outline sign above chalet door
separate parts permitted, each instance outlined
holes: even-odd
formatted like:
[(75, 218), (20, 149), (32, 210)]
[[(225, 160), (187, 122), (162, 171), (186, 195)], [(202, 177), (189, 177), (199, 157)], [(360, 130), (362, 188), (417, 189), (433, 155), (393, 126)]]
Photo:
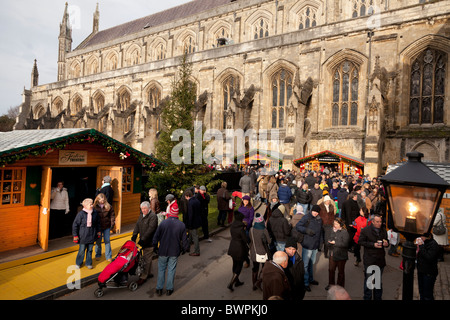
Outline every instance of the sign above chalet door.
[(49, 227), (50, 215), (51, 187), (52, 171), (50, 167), (44, 167), (42, 173), (41, 191), (40, 204), (39, 214), (38, 231), (38, 242), (41, 247), (46, 252), (48, 249)]
[(100, 188), (102, 185), (102, 181), (103, 177), (107, 176), (111, 176), (111, 186), (114, 191), (113, 206), (116, 218), (115, 223), (115, 229), (116, 233), (120, 233), (121, 226), (122, 210), (122, 197), (123, 167), (105, 166), (101, 166), (97, 168), (97, 188)]
[(80, 165), (86, 165), (87, 163), (87, 156), (88, 152), (83, 150), (80, 151), (76, 150), (59, 150), (59, 155), (58, 159), (59, 161), (59, 165), (69, 166)]

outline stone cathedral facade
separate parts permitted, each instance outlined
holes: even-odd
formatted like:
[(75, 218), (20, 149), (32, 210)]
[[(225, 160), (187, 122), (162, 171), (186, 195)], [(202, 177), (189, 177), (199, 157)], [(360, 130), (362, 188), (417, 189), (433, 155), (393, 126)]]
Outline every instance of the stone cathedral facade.
[(161, 127), (160, 116), (182, 55), (186, 52), (193, 66), (192, 80), (198, 89), (195, 118), (202, 121), (206, 129), (279, 130), (279, 142), (284, 168), (292, 169), (293, 160), (326, 150), (335, 150), (363, 161), (365, 174), (378, 175), (386, 164), (402, 160), (408, 151), (417, 150), (425, 154), (425, 161), (450, 162), (450, 0), (399, 0), (196, 0), (105, 30), (99, 30), (99, 6), (94, 13), (92, 33), (82, 42), (72, 49), (72, 32), (66, 7), (60, 27), (57, 77), (53, 83), (39, 84), (37, 62), (32, 69), (31, 88), (23, 92), (23, 101), (15, 129), (73, 128), (93, 128), (146, 153), (152, 153)]

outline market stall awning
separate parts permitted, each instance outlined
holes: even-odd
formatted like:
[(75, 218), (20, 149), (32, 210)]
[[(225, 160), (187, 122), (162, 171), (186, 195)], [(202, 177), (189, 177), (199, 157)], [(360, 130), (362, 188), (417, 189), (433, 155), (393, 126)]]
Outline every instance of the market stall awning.
[(254, 150), (249, 151), (244, 154), (239, 155), (235, 156), (235, 160), (239, 163), (245, 162), (245, 159), (250, 159), (253, 161), (261, 160), (270, 161), (282, 161), (283, 159), (283, 154), (280, 153), (276, 151), (271, 151), (256, 149), (252, 149)]
[(360, 159), (337, 151), (326, 150), (321, 152), (310, 155), (297, 159), (293, 161), (296, 166), (300, 166), (303, 163), (311, 161), (317, 159), (323, 162), (339, 162), (340, 160), (344, 160), (347, 162), (360, 166), (364, 166), (364, 162)]
[(165, 166), (165, 163), (155, 158), (116, 140), (94, 129), (78, 129), (73, 129), (23, 130), (17, 130), (6, 132), (0, 132), (0, 166), (13, 163), (29, 156), (40, 156), (54, 149), (62, 149), (69, 144), (86, 142), (96, 144), (104, 148), (109, 152), (118, 154), (125, 157), (131, 156), (145, 166), (156, 168), (157, 167)]

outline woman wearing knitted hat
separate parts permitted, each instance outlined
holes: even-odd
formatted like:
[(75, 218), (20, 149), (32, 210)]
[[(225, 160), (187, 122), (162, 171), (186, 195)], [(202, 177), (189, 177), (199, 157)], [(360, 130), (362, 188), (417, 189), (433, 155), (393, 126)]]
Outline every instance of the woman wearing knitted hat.
[(270, 255), (269, 244), (271, 243), (271, 239), (265, 225), (264, 217), (259, 213), (257, 213), (253, 221), (254, 221), (253, 227), (250, 231), (250, 257), (253, 263), (252, 272), (252, 276), (253, 290), (259, 289), (262, 290), (261, 286), (262, 280), (259, 273), (260, 267), (259, 269), (261, 263), (261, 272), (265, 262), (256, 258), (258, 253), (258, 255), (266, 256), (269, 261), (271, 259)]

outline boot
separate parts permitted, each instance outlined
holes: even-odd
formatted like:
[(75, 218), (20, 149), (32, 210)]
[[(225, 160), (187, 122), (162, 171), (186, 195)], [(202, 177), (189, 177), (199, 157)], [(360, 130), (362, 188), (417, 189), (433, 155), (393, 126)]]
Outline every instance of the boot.
[(238, 276), (236, 275), (238, 274), (233, 273), (232, 280), (231, 278), (230, 282), (227, 287), (230, 291), (234, 291), (233, 286), (233, 285), (236, 281)]
[(240, 286), (244, 284), (244, 282), (241, 282), (238, 278), (237, 276), (235, 283), (235, 287), (236, 287)]
[(252, 281), (253, 286), (252, 288), (254, 292), (257, 288), (258, 288), (256, 284), (257, 282), (258, 272), (252, 272)]

